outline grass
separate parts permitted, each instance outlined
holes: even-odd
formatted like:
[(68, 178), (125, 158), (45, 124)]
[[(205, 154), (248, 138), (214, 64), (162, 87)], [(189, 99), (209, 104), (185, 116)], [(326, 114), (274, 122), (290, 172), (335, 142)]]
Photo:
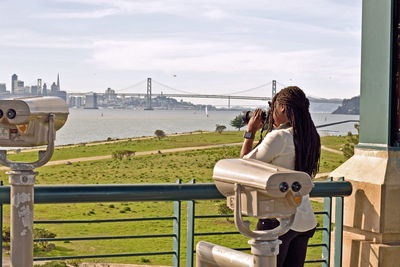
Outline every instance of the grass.
[[(88, 144), (81, 144), (74, 147), (60, 147), (56, 148), (52, 157), (52, 161), (57, 160), (62, 160), (74, 158), (97, 156), (110, 155), (115, 151), (124, 150), (129, 150), (138, 152), (158, 150), (181, 147), (202, 146), (206, 145), (243, 142), (243, 131), (227, 131), (220, 134), (213, 132), (197, 132), (192, 134), (188, 134), (176, 136), (168, 136), (159, 140), (155, 137), (136, 139), (129, 139), (104, 143), (90, 145)], [(327, 136), (321, 138), (322, 145), (339, 150), (341, 146), (345, 143), (346, 137)], [(9, 155), (9, 159), (23, 161), (31, 161), (37, 158), (37, 151), (33, 152), (26, 152), (17, 154)]]
[[(110, 155), (115, 151), (122, 150), (129, 150), (137, 152), (158, 150), (182, 147), (202, 146), (206, 145), (242, 142), (243, 131), (230, 131), (220, 134), (213, 132), (207, 132), (188, 134), (176, 136), (168, 136), (159, 140), (155, 137), (143, 139), (129, 139), (116, 142), (109, 142), (104, 144), (90, 145), (82, 144), (75, 147), (60, 148), (56, 148), (53, 155), (52, 160), (61, 160), (74, 158)], [(26, 152), (7, 156), (12, 160), (27, 161), (31, 161), (37, 158), (37, 152)]]
[[(180, 178), (184, 184), (195, 178), (198, 183), (205, 182), (212, 182), (212, 173), (214, 165), (219, 159), (228, 158), (237, 158), (240, 151), (240, 146), (235, 146), (192, 151), (136, 156), (121, 160), (112, 159), (74, 163), (70, 165), (55, 165), (38, 168), (37, 184), (129, 184), (152, 183), (173, 183)], [(157, 217), (171, 216), (173, 208), (171, 202), (137, 202), (129, 203), (52, 204), (35, 204), (35, 220), (86, 220), (128, 218)], [(159, 141), (155, 139), (135, 141), (127, 141), (112, 144), (70, 148), (58, 150), (58, 159), (94, 155), (108, 154), (115, 149), (126, 149), (138, 151), (154, 150), (184, 146), (194, 146), (222, 142), (228, 143), (242, 141), (241, 132), (224, 132), (223, 134), (207, 133), (192, 135), (166, 138)], [(172, 250), (172, 238), (153, 238), (151, 239), (120, 239), (108, 240), (56, 242), (56, 249), (49, 252), (36, 252), (34, 256), (55, 256), (109, 254), (113, 254)], [(142, 221), (138, 222), (64, 224), (38, 224), (34, 227), (47, 229), (57, 234), (57, 237), (120, 236), (125, 235), (172, 234), (172, 221)], [(165, 256), (150, 256), (96, 259), (89, 261), (145, 264), (172, 265), (172, 259), (170, 254)], [(229, 231), (237, 231), (232, 222), (225, 219), (198, 219), (195, 225), (196, 232)], [(246, 247), (248, 238), (239, 235), (220, 235), (195, 237), (195, 242), (203, 240), (231, 247)], [(326, 172), (331, 171), (345, 161), (344, 156), (330, 152), (322, 151), (320, 172)], [(218, 207), (225, 201), (217, 200), (215, 201), (196, 201), (196, 215), (218, 214)], [(186, 259), (186, 202), (182, 203), (181, 259)], [(320, 259), (321, 248), (308, 248), (308, 259)], [(5, 225), (9, 225), (9, 206), (5, 205), (4, 220)], [(316, 232), (311, 243), (320, 243), (322, 232)], [(322, 203), (313, 202), (314, 210), (322, 210)], [(0, 174), (0, 179), (7, 183), (8, 178), (3, 170)], [(21, 153), (20, 155), (29, 157), (29, 153)], [(317, 219), (322, 225), (322, 218)], [(323, 137), (322, 144), (327, 139)]]

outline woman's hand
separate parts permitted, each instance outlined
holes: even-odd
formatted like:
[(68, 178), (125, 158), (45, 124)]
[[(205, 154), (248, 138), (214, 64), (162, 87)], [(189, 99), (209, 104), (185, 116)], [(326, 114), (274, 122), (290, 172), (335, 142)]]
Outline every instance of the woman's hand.
[(250, 119), (248, 125), (247, 131), (255, 134), (257, 131), (263, 127), (262, 114), (262, 110), (260, 109), (256, 109), (253, 114), (253, 115)]

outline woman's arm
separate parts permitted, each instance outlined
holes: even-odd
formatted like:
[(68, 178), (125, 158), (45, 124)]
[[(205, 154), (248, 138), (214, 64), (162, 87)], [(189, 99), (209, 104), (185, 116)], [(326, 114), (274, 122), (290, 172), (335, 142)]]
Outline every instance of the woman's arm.
[[(250, 119), (248, 125), (247, 131), (253, 133), (254, 137), (257, 131), (262, 128), (263, 124), (262, 117), (262, 110), (260, 109), (256, 109), (253, 115)], [(244, 140), (240, 154), (240, 158), (242, 158), (252, 150), (254, 139), (244, 139)]]

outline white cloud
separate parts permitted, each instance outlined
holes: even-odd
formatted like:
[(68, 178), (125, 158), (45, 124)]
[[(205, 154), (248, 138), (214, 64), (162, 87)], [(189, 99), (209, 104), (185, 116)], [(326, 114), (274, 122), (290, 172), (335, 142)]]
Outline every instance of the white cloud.
[(50, 13), (37, 15), (33, 15), (34, 18), (39, 18), (44, 19), (42, 18), (61, 19), (93, 19), (102, 18), (113, 15), (116, 15), (121, 12), (117, 9), (102, 9), (98, 10), (94, 10), (85, 12), (68, 12)]
[(92, 48), (92, 41), (87, 38), (80, 38), (65, 36), (51, 36), (47, 34), (39, 33), (30, 30), (18, 29), (0, 29), (0, 46), (4, 47), (23, 48), (51, 48), (74, 49), (87, 49)]
[[(72, 63), (75, 68), (68, 68), (77, 88), (81, 88), (87, 75), (81, 75), (82, 71), (101, 72), (103, 77), (96, 77), (99, 85), (103, 80), (105, 84), (118, 82), (128, 72), (144, 75), (155, 73), (173, 73), (182, 72), (191, 77), (188, 82), (197, 79), (196, 86), (212, 88), (214, 83), (224, 83), (227, 88), (246, 88), (245, 84), (251, 84), (257, 80), (274, 78), (281, 81), (292, 81), (315, 89), (315, 96), (324, 94), (322, 90), (332, 90), (330, 94), (342, 95), (346, 87), (356, 88), (359, 78), (359, 65), (361, 0), (309, 0), (305, 1), (291, 0), (254, 0), (250, 2), (240, 0), (58, 0), (44, 0), (34, 4), (21, 6), (10, 2), (1, 6), (0, 14), (5, 18), (0, 28), (0, 47), (9, 55), (22, 53), (26, 60), (35, 55), (56, 69), (66, 61)], [(9, 59), (17, 71), (20, 67), (17, 61)], [(86, 86), (91, 86), (92, 81), (86, 81)], [(18, 10), (19, 17), (12, 16)], [(61, 57), (60, 48), (65, 56)]]
[(103, 68), (122, 70), (158, 70), (166, 72), (172, 71), (219, 72), (240, 72), (263, 71), (277, 73), (282, 71), (300, 74), (306, 74), (316, 69), (327, 72), (332, 71), (333, 66), (339, 67), (343, 72), (343, 67), (351, 60), (330, 55), (331, 51), (325, 49), (281, 51), (262, 46), (252, 45), (241, 43), (183, 40), (157, 39), (138, 41), (103, 41), (95, 42), (93, 56), (87, 61)]

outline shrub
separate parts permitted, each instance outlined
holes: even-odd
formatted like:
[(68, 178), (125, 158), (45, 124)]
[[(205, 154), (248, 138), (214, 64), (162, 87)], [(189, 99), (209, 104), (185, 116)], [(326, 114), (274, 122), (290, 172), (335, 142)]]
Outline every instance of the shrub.
[[(227, 206), (225, 202), (218, 204), (218, 214), (223, 215), (229, 215), (233, 214), (233, 211)], [(226, 218), (226, 221), (230, 223), (232, 223), (234, 222), (229, 219), (231, 218)]]
[(10, 227), (8, 226), (6, 226), (3, 228), (2, 235), (3, 242), (10, 242)]
[[(347, 142), (342, 149), (341, 149), (345, 157), (348, 158), (352, 157), (354, 154), (354, 146), (358, 144), (359, 140), (359, 135), (354, 135), (349, 131), (347, 135)], [(359, 133), (359, 126), (360, 125), (356, 124), (354, 126)]]
[(226, 126), (217, 124), (216, 127), (216, 133), (217, 131), (220, 135), (226, 128)]
[(130, 158), (130, 157), (135, 155), (135, 151), (127, 150), (117, 150), (112, 153), (112, 158), (115, 159), (121, 160), (125, 157), (126, 158)]
[(159, 140), (164, 137), (166, 136), (166, 135), (163, 130), (156, 130), (154, 133)]
[(52, 262), (47, 262), (42, 265), (39, 265), (35, 264), (34, 267), (68, 267), (67, 263), (63, 262), (55, 261), (50, 261)]
[[(34, 238), (55, 238), (56, 236), (56, 234), (51, 232), (48, 230), (41, 228), (34, 228), (33, 231)], [(54, 249), (55, 247), (55, 245), (46, 241), (41, 241), (39, 242), (35, 242), (34, 245), (34, 250), (50, 251)]]

